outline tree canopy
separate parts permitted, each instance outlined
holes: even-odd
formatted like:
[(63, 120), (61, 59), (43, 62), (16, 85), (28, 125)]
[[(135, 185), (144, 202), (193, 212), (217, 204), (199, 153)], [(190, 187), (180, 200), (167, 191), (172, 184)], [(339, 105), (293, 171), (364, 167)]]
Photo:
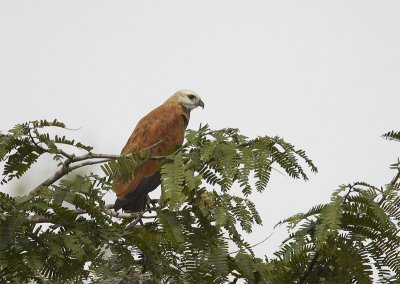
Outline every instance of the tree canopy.
[[(395, 172), (394, 178), (382, 187), (362, 182), (339, 186), (333, 193), (329, 203), (315, 206), (306, 212), (287, 218), (278, 224), (288, 226), (288, 236), (272, 259), (255, 257), (252, 246), (244, 239), (241, 232), (251, 233), (254, 224), (262, 224), (262, 219), (251, 199), (253, 191), (263, 192), (267, 187), (273, 168), (283, 172), (292, 178), (307, 180), (310, 172), (317, 172), (317, 168), (305, 153), (280, 137), (263, 136), (251, 139), (240, 134), (239, 129), (231, 128), (213, 130), (207, 125), (186, 132), (186, 143), (175, 152), (167, 156), (151, 156), (147, 150), (125, 156), (96, 153), (93, 148), (63, 136), (51, 135), (48, 130), (55, 127), (67, 131), (63, 122), (42, 120), (23, 123), (0, 135), (0, 160), (4, 166), (1, 181), (2, 185), (25, 174), (42, 155), (50, 155), (58, 164), (58, 169), (39, 185), (31, 187), (25, 196), (12, 197), (0, 191), (0, 283), (82, 283), (86, 281), (96, 282), (113, 277), (148, 272), (156, 283), (235, 283), (243, 279), (248, 283), (372, 283), (374, 277), (382, 283), (390, 283), (399, 280), (400, 270), (399, 242), (400, 202), (399, 191), (400, 161), (390, 166)], [(162, 193), (160, 199), (150, 201), (147, 210), (137, 213), (115, 212), (110, 204), (105, 204), (104, 196), (111, 188), (112, 180), (127, 181), (136, 173), (142, 162), (149, 159), (162, 160)], [(102, 174), (76, 172), (79, 168), (101, 164)], [(383, 136), (387, 139), (400, 141), (400, 132), (391, 131)], [(227, 248), (232, 243), (238, 248), (234, 253)]]

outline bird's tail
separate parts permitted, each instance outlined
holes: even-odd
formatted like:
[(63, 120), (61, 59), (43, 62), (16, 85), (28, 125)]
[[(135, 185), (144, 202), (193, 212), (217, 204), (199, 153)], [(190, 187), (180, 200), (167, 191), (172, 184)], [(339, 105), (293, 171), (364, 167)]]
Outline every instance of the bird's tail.
[(146, 195), (142, 196), (122, 199), (116, 199), (114, 206), (114, 210), (117, 211), (121, 209), (125, 212), (139, 212), (144, 210), (145, 208)]

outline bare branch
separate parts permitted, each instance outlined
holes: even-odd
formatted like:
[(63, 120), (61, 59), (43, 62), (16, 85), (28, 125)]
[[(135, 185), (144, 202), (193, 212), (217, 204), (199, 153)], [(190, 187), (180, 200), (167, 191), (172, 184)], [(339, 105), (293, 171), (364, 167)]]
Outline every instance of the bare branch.
[[(50, 218), (40, 215), (31, 215), (33, 216), (29, 216), (28, 219), (31, 223), (50, 223), (54, 224), (56, 222)], [(120, 213), (120, 215), (118, 216), (113, 216), (111, 217), (120, 218), (133, 218), (135, 217), (141, 219), (154, 219), (158, 217), (156, 215), (142, 216), (141, 217), (137, 216), (137, 213)], [(134, 223), (132, 226), (132, 227), (137, 224), (136, 219), (135, 219)], [(86, 214), (86, 212), (85, 212), (78, 214)], [(132, 214), (130, 215), (124, 215), (126, 214)], [(140, 221), (139, 219), (138, 223)]]
[(141, 150), (141, 151), (145, 151), (149, 150), (162, 143), (163, 141), (164, 143), (164, 139), (161, 140), (152, 145)]
[[(125, 155), (98, 154), (92, 153), (85, 154), (87, 155), (77, 156), (71, 155), (59, 149), (60, 154), (67, 158), (63, 164), (62, 168), (59, 169), (55, 174), (44, 181), (32, 190), (29, 194), (30, 195), (34, 194), (40, 190), (41, 188), (46, 187), (52, 184), (68, 173), (79, 168), (86, 166), (98, 164), (105, 163), (111, 160), (117, 159)], [(172, 155), (166, 156), (153, 156), (142, 160), (164, 160), (173, 157), (183, 149), (187, 144), (187, 143), (178, 148)], [(91, 161), (85, 162), (71, 166), (70, 165), (80, 161), (88, 160), (91, 159), (101, 159), (103, 160)], [(162, 140), (153, 145), (145, 149), (145, 150), (155, 146), (163, 142)], [(47, 152), (51, 152), (50, 151), (39, 146), (37, 146)]]
[(85, 166), (93, 165), (107, 162), (110, 160), (106, 159), (102, 159), (104, 160), (91, 161), (83, 162), (79, 164), (69, 167), (69, 172)]
[[(130, 228), (134, 226), (142, 219), (153, 219), (158, 217), (155, 215), (144, 216), (144, 214), (149, 212), (151, 210), (147, 210), (140, 212), (134, 212), (130, 213), (122, 212), (117, 212), (112, 209), (113, 205), (109, 204), (111, 205), (106, 205), (104, 210), (102, 212), (112, 217), (116, 218), (127, 219), (131, 219), (135, 218), (135, 220), (129, 224), (128, 225), (127, 228)], [(53, 222), (55, 221), (50, 218), (40, 215), (30, 215), (32, 216), (28, 216), (28, 220), (33, 223), (55, 223)], [(73, 211), (79, 215), (88, 214), (85, 210), (78, 208), (74, 210), (71, 211)], [(131, 223), (132, 225), (128, 227)]]
[(129, 229), (135, 226), (136, 225), (141, 221), (143, 214), (147, 211), (141, 211), (143, 212), (139, 212), (139, 213), (135, 220), (128, 224), (128, 225), (124, 228)]
[(54, 221), (47, 217), (40, 215), (31, 215), (33, 216), (28, 216), (28, 220), (32, 223), (54, 223)]
[(117, 212), (115, 210), (111, 209), (106, 209), (105, 208), (104, 213), (112, 217), (119, 218), (128, 218), (126, 219), (134, 218), (138, 217), (138, 213), (134, 212), (133, 213)]
[(396, 184), (400, 178), (400, 170), (398, 167), (397, 169), (397, 173), (396, 175), (392, 180), (387, 187), (385, 191), (382, 192), (382, 198), (379, 200), (378, 205), (382, 205), (384, 201), (385, 201), (387, 196), (385, 196), (385, 192), (392, 190), (393, 188)]
[[(122, 157), (131, 155), (132, 154), (124, 155), (118, 155), (104, 154), (100, 154), (90, 153), (85, 155), (74, 157), (72, 158), (71, 163), (74, 163), (80, 161), (91, 159), (107, 159), (107, 161), (114, 160)], [(164, 160), (170, 157), (168, 156), (152, 156), (150, 157), (142, 160)], [(175, 155), (175, 154), (176, 153), (172, 154)]]
[(39, 149), (44, 152), (49, 153), (51, 152), (49, 150), (44, 148), (37, 143), (32, 135), (31, 130), (32, 130), (31, 127), (28, 133), (30, 139), (33, 144)]
[(396, 184), (400, 177), (400, 169), (397, 169), (397, 173), (396, 175), (392, 180), (390, 184), (390, 187), (392, 187)]
[(59, 149), (57, 149), (59, 153), (63, 156), (67, 158), (67, 159), (72, 161), (74, 157), (73, 153), (72, 155), (71, 155), (67, 153), (63, 150), (58, 148)]
[(121, 155), (102, 154), (101, 154), (90, 153), (80, 156), (73, 157), (72, 161), (73, 163), (76, 162), (91, 159), (108, 159), (108, 161), (110, 160), (117, 159), (121, 157)]
[[(252, 248), (253, 248), (263, 243), (269, 239), (273, 234), (273, 232), (271, 232), (265, 239), (249, 247)], [(241, 250), (238, 250), (233, 252), (227, 253), (230, 254), (234, 254), (239, 252)]]
[(72, 171), (85, 166), (108, 162), (110, 160), (90, 161), (81, 163), (70, 167), (68, 161), (68, 159), (61, 168), (52, 176), (47, 179), (39, 185), (32, 190), (28, 195), (32, 195), (39, 191), (41, 188), (46, 187), (52, 184), (61, 178), (65, 175)]
[(52, 184), (58, 180), (62, 177), (67, 173), (68, 173), (68, 170), (65, 169), (65, 167), (63, 167), (59, 169), (55, 174), (44, 181), (32, 190), (29, 194), (30, 195), (32, 195), (38, 192), (41, 188), (46, 187)]

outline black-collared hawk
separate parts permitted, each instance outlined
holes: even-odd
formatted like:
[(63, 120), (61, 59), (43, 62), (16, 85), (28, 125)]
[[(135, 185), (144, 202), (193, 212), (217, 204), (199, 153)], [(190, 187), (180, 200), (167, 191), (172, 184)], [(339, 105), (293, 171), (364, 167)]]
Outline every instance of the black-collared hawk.
[[(180, 90), (168, 99), (161, 105), (153, 110), (141, 119), (136, 126), (121, 153), (121, 155), (125, 155), (142, 150), (148, 150), (154, 156), (160, 156), (170, 154), (177, 149), (183, 144), (185, 131), (190, 118), (190, 111), (201, 105), (204, 109), (204, 104), (200, 97), (194, 92), (189, 90)], [(113, 187), (113, 191), (117, 194), (117, 199), (114, 205), (114, 210), (116, 211), (122, 208), (125, 212), (138, 212), (144, 210), (145, 202), (148, 193), (156, 189), (161, 184), (160, 175), (161, 163), (159, 160), (146, 160), (131, 181), (127, 183), (118, 182), (114, 182)]]

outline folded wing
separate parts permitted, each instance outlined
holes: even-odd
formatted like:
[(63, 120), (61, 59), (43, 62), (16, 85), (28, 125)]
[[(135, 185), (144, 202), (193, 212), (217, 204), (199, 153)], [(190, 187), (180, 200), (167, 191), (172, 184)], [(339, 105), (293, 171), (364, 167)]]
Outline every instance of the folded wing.
[[(184, 134), (189, 118), (189, 114), (185, 112), (181, 105), (175, 102), (168, 102), (167, 102), (155, 109), (140, 120), (122, 151), (121, 154), (124, 155), (142, 150), (148, 150), (154, 156), (160, 156), (167, 155), (173, 152), (182, 145), (184, 138)], [(158, 160), (149, 160), (144, 161), (139, 171), (130, 182), (126, 183), (118, 182), (114, 182), (113, 189), (117, 196), (116, 202), (114, 206), (115, 210), (123, 209), (125, 211), (136, 212), (144, 209), (144, 201), (148, 193), (157, 188), (160, 184), (160, 174), (161, 162)]]

